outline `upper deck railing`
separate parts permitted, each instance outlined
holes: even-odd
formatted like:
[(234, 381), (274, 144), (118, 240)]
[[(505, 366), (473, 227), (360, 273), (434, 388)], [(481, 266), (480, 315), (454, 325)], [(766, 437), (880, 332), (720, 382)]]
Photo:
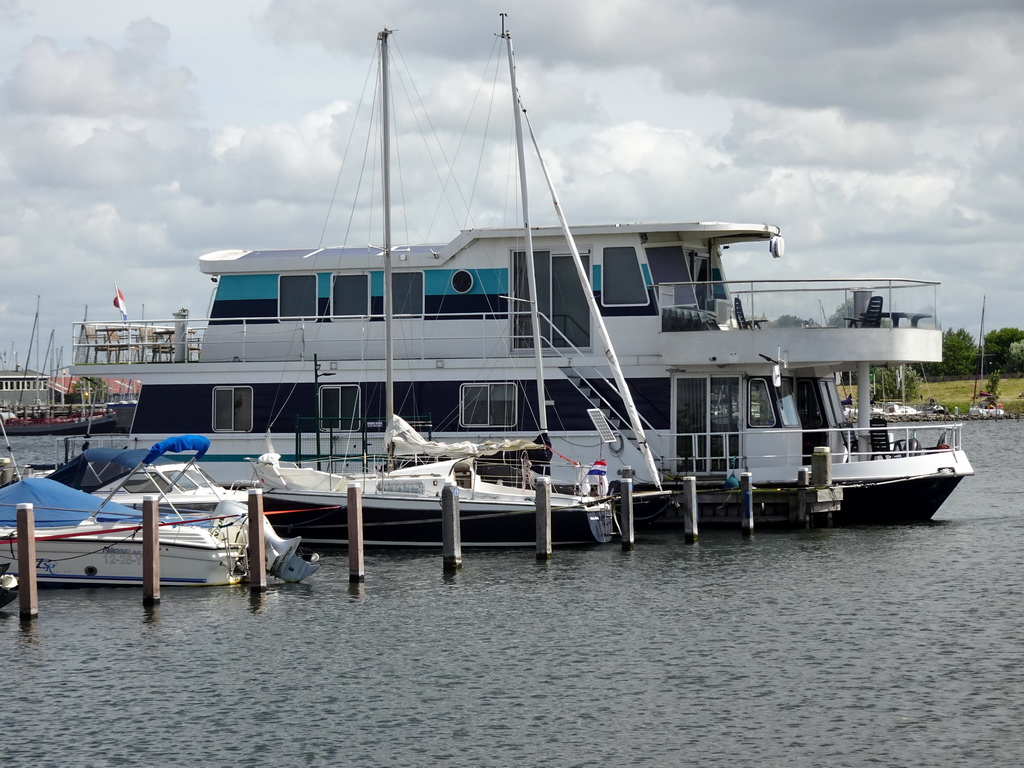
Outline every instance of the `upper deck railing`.
[(816, 328), (843, 328), (856, 326), (871, 296), (882, 296), (882, 327), (906, 327), (939, 329), (938, 282), (901, 279), (860, 278), (856, 279), (731, 281), (716, 282), (660, 284), (657, 288), (663, 331), (739, 328), (737, 320), (737, 300), (749, 327)]
[[(226, 318), (211, 320), (185, 317), (137, 322), (84, 322), (74, 324), (74, 364), (171, 363), (312, 360), (314, 352), (337, 359), (371, 359), (382, 355), (383, 331), (379, 316), (334, 316), (325, 318)], [(849, 327), (873, 294), (883, 298), (882, 327), (941, 328), (938, 315), (938, 282), (897, 279), (793, 280), (773, 280), (659, 284), (656, 289), (662, 332), (740, 329), (736, 312), (737, 300), (750, 327), (810, 328)], [(423, 316), (397, 316), (396, 355), (403, 359), (425, 359), (441, 357), (489, 358), (499, 354), (523, 355), (530, 354), (517, 314), (445, 314), (445, 322), (427, 323)], [(545, 343), (545, 355), (562, 356), (580, 353), (562, 331), (562, 321), (542, 319), (542, 325), (553, 338)]]

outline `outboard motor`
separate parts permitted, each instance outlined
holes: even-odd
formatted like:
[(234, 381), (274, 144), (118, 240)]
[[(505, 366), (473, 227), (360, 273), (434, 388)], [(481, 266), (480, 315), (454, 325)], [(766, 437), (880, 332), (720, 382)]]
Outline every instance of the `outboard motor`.
[(318, 553), (311, 553), (307, 558), (298, 553), (301, 537), (286, 539), (279, 536), (265, 517), (263, 521), (265, 547), (268, 569), (268, 573), (286, 582), (293, 583), (302, 581), (310, 576), (318, 570), (320, 566)]
[(0, 568), (0, 609), (18, 597), (18, 581), (16, 577), (7, 573), (10, 563), (4, 563)]

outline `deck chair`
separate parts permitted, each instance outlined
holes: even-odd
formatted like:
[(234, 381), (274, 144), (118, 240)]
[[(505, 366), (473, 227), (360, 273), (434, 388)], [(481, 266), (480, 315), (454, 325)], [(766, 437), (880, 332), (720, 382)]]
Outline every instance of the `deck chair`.
[(889, 458), (892, 454), (892, 447), (889, 441), (889, 435), (887, 427), (887, 421), (883, 418), (870, 418), (869, 425), (871, 460), (882, 458)]
[(756, 320), (746, 320), (741, 300), (738, 296), (734, 298), (734, 314), (737, 324), (740, 329), (752, 329), (761, 327), (762, 321)]
[(870, 297), (866, 310), (861, 314), (859, 318), (847, 318), (849, 324), (848, 327), (875, 328), (879, 328), (881, 324), (883, 300), (883, 296), (878, 295)]

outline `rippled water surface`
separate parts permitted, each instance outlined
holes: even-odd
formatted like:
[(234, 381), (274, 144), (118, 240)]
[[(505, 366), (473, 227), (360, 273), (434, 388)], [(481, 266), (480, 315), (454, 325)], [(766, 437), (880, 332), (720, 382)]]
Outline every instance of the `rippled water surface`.
[(609, 547), (559, 552), (549, 564), (537, 564), (531, 551), (466, 552), (462, 573), (445, 577), (439, 553), (367, 553), (365, 585), (350, 588), (344, 551), (324, 553), (325, 567), (306, 585), (278, 585), (256, 598), (244, 588), (164, 589), (159, 607), (144, 610), (138, 589), (42, 591), (38, 619), (22, 625), (15, 604), (0, 612), (7, 729), (0, 756), (3, 765), (290, 766), (317, 765), (643, 766), (1021, 766), (1024, 762), (1021, 709), (1024, 698), (1022, 473), (1021, 422), (968, 423), (964, 439), (978, 475), (964, 481), (930, 525), (758, 533), (748, 539), (730, 531), (705, 531), (695, 546), (673, 533), (640, 533), (635, 552)]

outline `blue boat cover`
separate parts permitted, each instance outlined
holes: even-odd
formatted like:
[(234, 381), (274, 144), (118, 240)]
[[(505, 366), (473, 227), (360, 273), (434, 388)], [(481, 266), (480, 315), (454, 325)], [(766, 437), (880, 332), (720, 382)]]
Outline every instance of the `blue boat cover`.
[(197, 460), (203, 457), (210, 447), (210, 440), (202, 436), (186, 434), (167, 438), (160, 442), (153, 445), (150, 451), (142, 461), (148, 465), (167, 452), (178, 453), (189, 451), (195, 451)]
[[(34, 507), (35, 528), (67, 526), (75, 525), (91, 517), (100, 509), (103, 499), (46, 478), (28, 478), (0, 489), (0, 528), (15, 527), (17, 503), (32, 503)], [(97, 519), (101, 521), (113, 521), (124, 518), (141, 519), (138, 511), (114, 502), (107, 502)]]
[(149, 453), (146, 448), (132, 449), (99, 447), (87, 449), (49, 474), (48, 479), (54, 480), (72, 488), (88, 492), (92, 492), (127, 475), (138, 466)]

